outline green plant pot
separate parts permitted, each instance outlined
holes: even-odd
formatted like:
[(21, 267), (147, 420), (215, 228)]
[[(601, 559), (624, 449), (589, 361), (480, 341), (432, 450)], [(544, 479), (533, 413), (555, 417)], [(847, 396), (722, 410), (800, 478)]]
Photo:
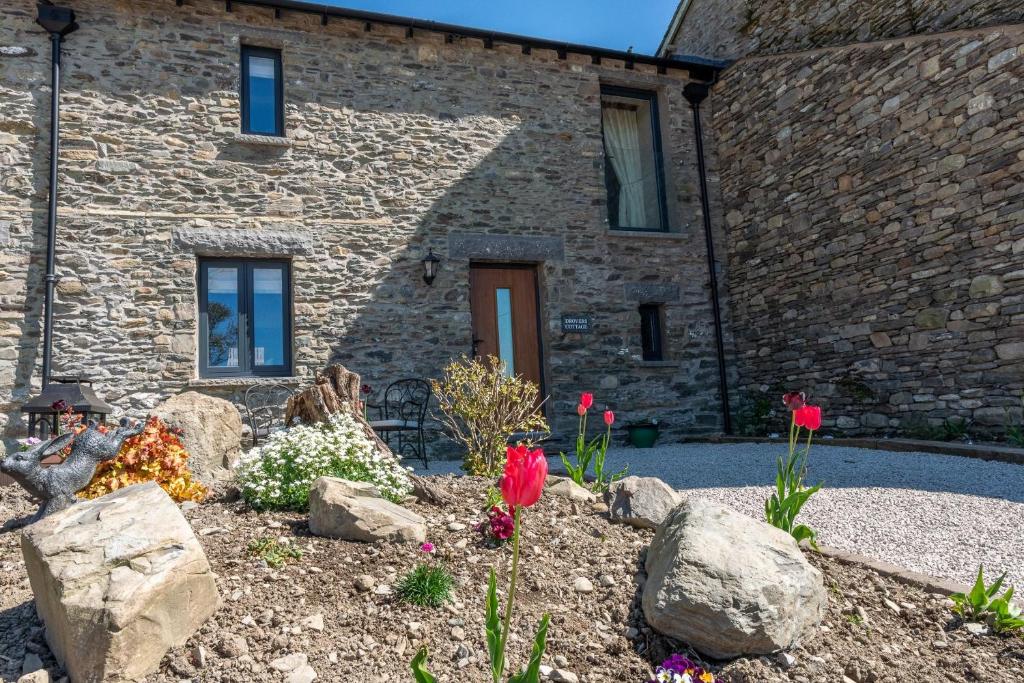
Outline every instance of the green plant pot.
[(659, 429), (657, 425), (650, 424), (646, 425), (631, 425), (627, 426), (630, 444), (637, 448), (650, 448), (654, 446), (659, 434)]

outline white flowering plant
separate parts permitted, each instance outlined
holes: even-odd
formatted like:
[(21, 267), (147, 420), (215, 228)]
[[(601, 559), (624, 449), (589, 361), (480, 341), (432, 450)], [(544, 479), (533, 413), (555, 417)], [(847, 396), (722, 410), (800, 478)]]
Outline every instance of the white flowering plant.
[(337, 414), (327, 423), (312, 425), (297, 425), (271, 434), (263, 445), (253, 449), (243, 456), (235, 474), (243, 497), (249, 505), (258, 510), (271, 509), (308, 510), (311, 485), (320, 477), (329, 476), (374, 484), (385, 499), (398, 502), (411, 492), (412, 484), (407, 472), (395, 459), (381, 454), (360, 426), (349, 414)]

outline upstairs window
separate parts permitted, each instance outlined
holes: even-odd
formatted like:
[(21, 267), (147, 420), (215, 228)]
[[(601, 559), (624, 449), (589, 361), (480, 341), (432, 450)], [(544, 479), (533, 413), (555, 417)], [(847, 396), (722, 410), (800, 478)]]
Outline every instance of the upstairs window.
[(242, 106), (242, 133), (275, 136), (284, 136), (284, 120), (282, 58), (280, 50), (242, 46), (242, 57), (241, 102)]
[(642, 360), (647, 361), (664, 361), (663, 317), (661, 304), (644, 304), (639, 307), (641, 328)]
[(608, 214), (610, 226), (614, 229), (664, 231), (668, 230), (657, 100), (656, 93), (616, 87), (605, 86), (601, 88), (602, 126), (605, 156), (605, 180), (608, 197)]
[(200, 375), (204, 377), (245, 376), (288, 376), (291, 371), (291, 317), (289, 264), (285, 261), (209, 259), (199, 262), (200, 310)]

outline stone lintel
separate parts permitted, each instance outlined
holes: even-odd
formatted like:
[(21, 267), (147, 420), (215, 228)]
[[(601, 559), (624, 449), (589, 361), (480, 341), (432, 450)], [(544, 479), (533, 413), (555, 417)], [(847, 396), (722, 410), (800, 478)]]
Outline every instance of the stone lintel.
[(642, 303), (666, 303), (680, 301), (680, 289), (678, 284), (674, 283), (624, 283), (624, 295), (627, 301)]
[(174, 244), (181, 249), (202, 256), (266, 257), (298, 255), (311, 255), (315, 249), (312, 234), (262, 229), (234, 229), (182, 227), (173, 229)]
[(465, 258), (477, 260), (539, 262), (564, 260), (564, 240), (560, 237), (548, 236), (463, 233), (449, 235), (449, 254), (451, 258)]

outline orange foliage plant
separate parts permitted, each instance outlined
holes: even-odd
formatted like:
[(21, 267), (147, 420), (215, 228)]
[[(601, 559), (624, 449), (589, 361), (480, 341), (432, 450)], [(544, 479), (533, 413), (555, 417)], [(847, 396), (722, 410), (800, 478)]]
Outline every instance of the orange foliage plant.
[(88, 487), (79, 492), (80, 497), (90, 499), (99, 497), (130, 485), (152, 481), (159, 485), (177, 502), (189, 500), (199, 502), (207, 496), (207, 490), (200, 482), (193, 480), (187, 465), (189, 454), (182, 444), (179, 434), (169, 428), (158, 417), (149, 417), (144, 432), (126, 440), (116, 458), (99, 464)]

